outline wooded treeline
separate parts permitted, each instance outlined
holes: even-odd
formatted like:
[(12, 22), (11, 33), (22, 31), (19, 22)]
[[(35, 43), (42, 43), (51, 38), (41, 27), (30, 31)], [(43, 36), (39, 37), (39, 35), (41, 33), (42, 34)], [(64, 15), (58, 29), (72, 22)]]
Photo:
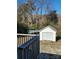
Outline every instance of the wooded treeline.
[(34, 29), (40, 29), (48, 25), (54, 26), (58, 31), (58, 35), (60, 35), (61, 31), (61, 22), (60, 24), (61, 20), (61, 16), (56, 13), (56, 10), (52, 9), (53, 8), (53, 4), (52, 6), (51, 2), (46, 2), (49, 0), (26, 0), (26, 2), (25, 3), (18, 6), (17, 13), (17, 32), (23, 33), (27, 33), (28, 31), (25, 30)]

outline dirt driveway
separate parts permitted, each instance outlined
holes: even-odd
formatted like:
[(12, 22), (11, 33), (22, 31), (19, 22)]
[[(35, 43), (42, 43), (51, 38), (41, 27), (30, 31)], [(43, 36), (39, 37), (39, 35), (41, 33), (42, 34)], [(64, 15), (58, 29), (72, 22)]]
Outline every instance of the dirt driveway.
[(56, 54), (61, 55), (61, 40), (56, 41), (58, 42), (46, 41), (41, 41), (40, 44), (40, 53), (45, 53)]

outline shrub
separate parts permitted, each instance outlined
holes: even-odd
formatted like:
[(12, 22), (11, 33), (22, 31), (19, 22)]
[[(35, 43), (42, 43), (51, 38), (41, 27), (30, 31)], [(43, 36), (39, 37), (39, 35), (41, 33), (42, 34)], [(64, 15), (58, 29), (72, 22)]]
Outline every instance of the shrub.
[(61, 40), (61, 36), (57, 35), (59, 36), (56, 36), (56, 41)]
[(26, 25), (22, 23), (18, 23), (17, 26), (17, 33), (28, 33), (28, 26), (26, 26)]

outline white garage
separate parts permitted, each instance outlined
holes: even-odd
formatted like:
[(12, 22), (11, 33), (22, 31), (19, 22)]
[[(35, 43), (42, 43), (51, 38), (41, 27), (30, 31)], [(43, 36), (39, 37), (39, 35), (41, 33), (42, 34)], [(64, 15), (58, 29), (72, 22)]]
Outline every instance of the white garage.
[(56, 29), (55, 28), (51, 26), (48, 26), (40, 30), (40, 40), (45, 40), (56, 41)]

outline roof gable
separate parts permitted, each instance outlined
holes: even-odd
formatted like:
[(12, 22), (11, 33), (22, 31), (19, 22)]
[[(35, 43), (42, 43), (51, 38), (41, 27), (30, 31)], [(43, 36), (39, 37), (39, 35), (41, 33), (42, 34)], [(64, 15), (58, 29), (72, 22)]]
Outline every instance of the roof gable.
[(46, 28), (50, 28), (52, 30), (57, 31), (54, 27), (50, 26), (48, 26), (44, 28), (39, 31), (42, 31), (46, 29)]

